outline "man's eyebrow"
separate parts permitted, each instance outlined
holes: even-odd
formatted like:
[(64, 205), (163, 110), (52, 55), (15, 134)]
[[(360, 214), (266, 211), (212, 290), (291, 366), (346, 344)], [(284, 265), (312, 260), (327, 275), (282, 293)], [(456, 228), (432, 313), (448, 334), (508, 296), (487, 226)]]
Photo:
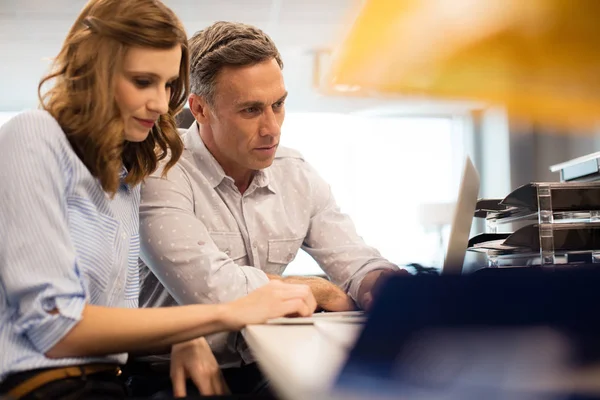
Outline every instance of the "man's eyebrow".
[(246, 101), (235, 105), (239, 108), (252, 108), (256, 107), (257, 108), (262, 108), (264, 107), (264, 103), (259, 101)]
[[(259, 108), (264, 108), (265, 104), (264, 102), (258, 101), (245, 101), (247, 102), (242, 102), (237, 104), (236, 106), (240, 108), (250, 108), (254, 107)], [(282, 97), (278, 99), (275, 103), (283, 102), (286, 98), (288, 96), (288, 92), (286, 92)]]
[[(162, 79), (162, 77), (156, 73), (144, 71), (130, 70), (126, 70), (127, 74), (132, 75), (138, 75), (147, 76), (158, 80)], [(180, 75), (175, 75), (168, 79), (168, 81), (173, 81), (178, 79)]]
[(275, 102), (277, 103), (285, 101), (286, 97), (287, 99), (288, 94), (287, 90), (286, 93), (278, 100)]

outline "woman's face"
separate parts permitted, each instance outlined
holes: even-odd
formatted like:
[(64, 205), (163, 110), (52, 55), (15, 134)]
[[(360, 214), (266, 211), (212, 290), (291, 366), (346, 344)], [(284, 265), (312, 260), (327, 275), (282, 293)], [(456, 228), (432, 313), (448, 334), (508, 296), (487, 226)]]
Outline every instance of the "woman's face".
[(125, 139), (132, 142), (140, 142), (145, 140), (160, 115), (167, 113), (173, 83), (179, 76), (182, 53), (181, 47), (177, 46), (167, 50), (138, 47), (133, 47), (127, 50), (123, 64), (123, 70), (117, 74), (115, 93), (115, 99), (124, 122)]

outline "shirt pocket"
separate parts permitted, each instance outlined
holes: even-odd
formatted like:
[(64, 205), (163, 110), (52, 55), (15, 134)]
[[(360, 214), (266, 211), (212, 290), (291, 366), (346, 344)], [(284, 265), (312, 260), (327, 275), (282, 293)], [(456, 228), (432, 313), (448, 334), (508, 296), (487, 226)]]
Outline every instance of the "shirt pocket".
[(268, 255), (267, 259), (270, 264), (281, 264), (286, 265), (293, 261), (303, 242), (304, 238), (293, 238), (291, 239), (278, 239), (268, 240)]
[(239, 265), (244, 265), (247, 257), (247, 252), (242, 235), (237, 232), (209, 232), (210, 236), (214, 243), (221, 252), (225, 253), (228, 257)]

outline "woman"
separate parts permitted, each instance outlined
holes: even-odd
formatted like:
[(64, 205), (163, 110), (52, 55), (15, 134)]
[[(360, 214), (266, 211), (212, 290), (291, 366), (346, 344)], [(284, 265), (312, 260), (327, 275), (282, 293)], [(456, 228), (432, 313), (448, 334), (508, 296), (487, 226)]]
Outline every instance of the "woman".
[(0, 128), (0, 156), (4, 166), (0, 171), (0, 347), (0, 394), (15, 398), (121, 398), (126, 395), (117, 367), (126, 361), (127, 353), (155, 353), (172, 346), (172, 372), (175, 395), (185, 395), (185, 377), (190, 376), (208, 394), (227, 391), (218, 377), (204, 383), (193, 368), (213, 355), (200, 337), (219, 331), (240, 329), (245, 325), (288, 314), (310, 315), (316, 306), (308, 287), (274, 282), (232, 303), (220, 305), (197, 305), (159, 309), (137, 309), (139, 284), (137, 263), (139, 244), (138, 228), (139, 184), (162, 161), (168, 171), (183, 151), (173, 117), (182, 108), (187, 96), (189, 62), (185, 31), (173, 12), (157, 0), (91, 0), (75, 21), (56, 60), (54, 71), (40, 82), (40, 94), (45, 84), (52, 83), (44, 96), (40, 96), (43, 110), (21, 113)]

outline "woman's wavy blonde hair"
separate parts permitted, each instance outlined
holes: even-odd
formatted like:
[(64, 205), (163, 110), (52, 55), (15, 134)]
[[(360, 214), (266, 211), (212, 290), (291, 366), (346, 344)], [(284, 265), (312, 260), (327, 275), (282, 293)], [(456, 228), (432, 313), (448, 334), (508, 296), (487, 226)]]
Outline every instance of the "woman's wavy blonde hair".
[[(131, 185), (138, 184), (156, 169), (159, 162), (171, 154), (165, 168), (165, 172), (177, 162), (183, 150), (183, 144), (178, 134), (174, 117), (183, 108), (189, 92), (189, 53), (186, 33), (180, 21), (170, 9), (158, 0), (91, 0), (86, 5), (70, 30), (54, 63), (52, 72), (41, 80), (38, 89), (41, 106), (56, 119), (65, 132), (74, 150), (93, 175), (98, 178), (105, 191), (114, 195), (119, 186), (120, 175), (123, 165), (129, 170), (124, 182)], [(115, 98), (115, 76), (121, 69), (126, 50), (131, 47), (143, 47), (157, 49), (170, 49), (178, 45), (182, 47), (182, 55), (178, 79), (173, 83), (168, 113), (161, 115), (147, 138), (141, 142), (129, 142), (125, 140), (123, 123)], [(42, 86), (52, 80), (53, 86), (42, 96)]]

